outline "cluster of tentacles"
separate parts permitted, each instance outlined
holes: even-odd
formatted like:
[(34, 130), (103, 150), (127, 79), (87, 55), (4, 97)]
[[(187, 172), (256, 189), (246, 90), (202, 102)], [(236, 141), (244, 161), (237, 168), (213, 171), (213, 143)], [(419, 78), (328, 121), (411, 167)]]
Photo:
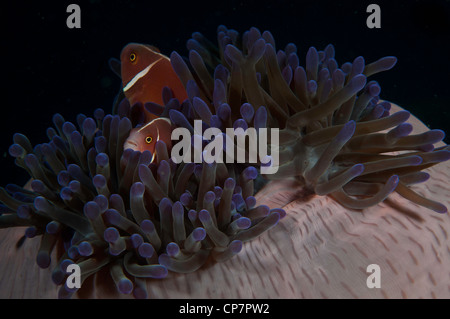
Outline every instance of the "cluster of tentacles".
[[(33, 147), (25, 136), (17, 133), (9, 152), (16, 160), (16, 164), (28, 171), (32, 179), (30, 189), (11, 184), (0, 190), (0, 228), (26, 226), (25, 238), (42, 236), (36, 264), (45, 269), (50, 266), (52, 252), (56, 246), (57, 261), (52, 271), (52, 280), (60, 286), (59, 297), (70, 297), (76, 291), (65, 284), (67, 266), (74, 263), (80, 266), (83, 281), (101, 269), (107, 269), (120, 292), (140, 298), (147, 297), (146, 278), (165, 278), (169, 271), (190, 272), (199, 269), (210, 257), (217, 261), (226, 260), (241, 251), (242, 243), (255, 237), (274, 226), (285, 214), (283, 210), (257, 206), (254, 196), (257, 181), (261, 179), (260, 163), (173, 163), (164, 141), (158, 141), (156, 148), (156, 161), (152, 163), (152, 153), (123, 150), (123, 144), (132, 128), (141, 123), (143, 107), (157, 115), (170, 118), (174, 126), (187, 128), (195, 138), (202, 138), (202, 148), (210, 142), (202, 137), (203, 131), (211, 127), (220, 128), (281, 128), (279, 148), (272, 147), (272, 152), (279, 152), (280, 163), (278, 172), (265, 178), (300, 178), (307, 188), (320, 195), (330, 194), (346, 207), (363, 208), (382, 202), (393, 190), (414, 202), (440, 212), (446, 210), (443, 206), (416, 194), (408, 186), (425, 180), (429, 176), (421, 170), (449, 158), (450, 152), (445, 149), (434, 150), (432, 144), (443, 139), (443, 133), (437, 130), (410, 137), (411, 127), (406, 122), (409, 112), (389, 113), (389, 103), (379, 101), (380, 86), (374, 81), (366, 83), (366, 77), (392, 67), (395, 63), (395, 58), (384, 58), (366, 66), (362, 57), (338, 67), (331, 44), (322, 51), (310, 48), (306, 56), (306, 68), (300, 67), (295, 45), (291, 44), (276, 52), (273, 37), (268, 31), (261, 33), (254, 27), (240, 37), (236, 31), (220, 26), (218, 30), (218, 48), (197, 32), (188, 42), (189, 58), (185, 60), (175, 52), (170, 56), (173, 67), (185, 86), (189, 98), (183, 102), (174, 99), (169, 88), (162, 92), (165, 106), (152, 103), (131, 106), (121, 93), (115, 105), (113, 115), (105, 115), (101, 109), (95, 111), (93, 118), (78, 115), (76, 124), (65, 121), (61, 115), (54, 115), (54, 127), (47, 130), (49, 142)], [(192, 121), (200, 119), (203, 123), (202, 132), (195, 132)]]
[(241, 251), (242, 243), (255, 237), (275, 225), (284, 214), (282, 209), (270, 209), (266, 206), (257, 206), (253, 193), (253, 182), (257, 174), (256, 168), (248, 166), (239, 173), (230, 175), (227, 169), (213, 164), (174, 164), (169, 157), (165, 143), (159, 140), (156, 149), (156, 162), (151, 163), (152, 155), (147, 151), (142, 153), (130, 150), (123, 150), (123, 145), (132, 126), (128, 116), (106, 115), (99, 108), (93, 118), (77, 117), (78, 127), (56, 114), (53, 119), (56, 129), (48, 128), (49, 142), (32, 147), (28, 139), (20, 134), (16, 134), (9, 153), (16, 158), (16, 164), (27, 170), (33, 179), (30, 190), (12, 184), (0, 189), (0, 199), (3, 204), (0, 227), (28, 226), (24, 235), (29, 238), (41, 235), (41, 243), (37, 256), (37, 264), (43, 268), (50, 267), (52, 248), (61, 246), (59, 259), (52, 273), (52, 279), (57, 284), (64, 284), (59, 290), (60, 297), (69, 297), (76, 291), (65, 286), (67, 266), (74, 262), (80, 266), (81, 282), (104, 267), (109, 267), (111, 275), (120, 293), (133, 293), (136, 298), (148, 297), (144, 278), (165, 278), (169, 270), (182, 273), (195, 271), (203, 265), (210, 255), (215, 261), (224, 261)]
[[(450, 159), (449, 147), (434, 148), (433, 144), (442, 140), (445, 136), (442, 130), (432, 130), (422, 134), (410, 135), (413, 128), (407, 121), (411, 113), (404, 110), (390, 115), (390, 103), (379, 99), (380, 87), (376, 81), (367, 81), (367, 77), (392, 68), (396, 62), (396, 57), (385, 57), (366, 65), (362, 56), (339, 66), (334, 57), (334, 47), (330, 44), (321, 52), (312, 47), (307, 51), (305, 68), (300, 65), (296, 46), (290, 42), (283, 50), (276, 51), (274, 38), (268, 30), (262, 33), (254, 27), (241, 36), (235, 31), (220, 25), (218, 29), (218, 48), (198, 32), (186, 43), (189, 50), (189, 64), (175, 52), (170, 56), (174, 69), (184, 84), (196, 110), (205, 110), (197, 113), (207, 125), (223, 129), (229, 127), (276, 127), (281, 129), (279, 145), (272, 147), (272, 152), (279, 152), (280, 163), (276, 174), (264, 176), (269, 179), (299, 178), (307, 189), (319, 195), (329, 194), (346, 207), (360, 209), (374, 205), (386, 199), (390, 193), (395, 192), (415, 203), (440, 213), (447, 212), (446, 207), (415, 192), (408, 186), (428, 180), (429, 175), (421, 170)], [(192, 118), (165, 111), (177, 126), (189, 127), (186, 123), (192, 123)], [(147, 105), (148, 110), (155, 110), (154, 105)]]

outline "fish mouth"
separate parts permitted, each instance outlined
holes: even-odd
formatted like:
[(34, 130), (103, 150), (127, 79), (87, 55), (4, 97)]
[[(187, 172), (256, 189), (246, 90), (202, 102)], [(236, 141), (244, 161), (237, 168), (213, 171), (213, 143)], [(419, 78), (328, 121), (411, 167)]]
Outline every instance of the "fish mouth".
[(138, 146), (136, 142), (132, 141), (126, 141), (124, 145), (124, 150), (129, 149), (137, 150)]

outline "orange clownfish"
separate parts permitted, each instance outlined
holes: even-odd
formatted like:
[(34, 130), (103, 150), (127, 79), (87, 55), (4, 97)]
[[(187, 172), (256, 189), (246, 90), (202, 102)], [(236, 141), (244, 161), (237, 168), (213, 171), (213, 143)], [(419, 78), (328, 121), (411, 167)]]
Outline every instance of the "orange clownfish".
[(124, 144), (124, 149), (133, 149), (134, 151), (138, 151), (143, 152), (147, 150), (153, 155), (152, 160), (153, 161), (155, 157), (155, 150), (156, 144), (158, 140), (162, 140), (166, 145), (169, 152), (172, 146), (171, 135), (172, 133), (171, 122), (169, 119), (160, 117), (162, 118), (157, 118), (142, 126), (132, 129), (129, 136)]
[[(187, 98), (187, 93), (182, 83), (173, 69), (169, 58), (159, 52), (157, 48), (152, 46), (134, 43), (131, 43), (124, 47), (121, 53), (121, 74), (124, 94), (132, 105), (140, 101), (143, 105), (147, 102), (153, 102), (164, 106), (162, 98), (162, 91), (165, 86), (169, 87), (172, 91), (175, 98), (182, 102)], [(146, 114), (146, 121), (149, 122), (157, 117), (157, 116), (145, 110)]]

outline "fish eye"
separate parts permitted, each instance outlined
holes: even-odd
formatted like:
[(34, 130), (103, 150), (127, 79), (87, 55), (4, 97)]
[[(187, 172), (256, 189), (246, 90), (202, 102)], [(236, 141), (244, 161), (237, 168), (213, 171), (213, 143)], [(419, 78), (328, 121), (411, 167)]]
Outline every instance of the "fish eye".
[(151, 136), (147, 136), (145, 139), (145, 142), (148, 144), (150, 144), (152, 141), (153, 140)]
[(137, 57), (138, 56), (134, 53), (131, 53), (130, 56), (130, 60), (131, 62), (135, 62)]

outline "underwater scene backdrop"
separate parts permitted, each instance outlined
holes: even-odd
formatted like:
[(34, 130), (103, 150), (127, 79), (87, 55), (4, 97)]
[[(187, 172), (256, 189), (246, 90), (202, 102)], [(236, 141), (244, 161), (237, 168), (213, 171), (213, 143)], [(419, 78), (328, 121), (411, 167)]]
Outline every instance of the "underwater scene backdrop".
[(200, 32), (210, 39), (215, 39), (218, 25), (223, 24), (240, 32), (254, 26), (262, 30), (270, 30), (279, 44), (283, 46), (290, 42), (297, 44), (303, 59), (309, 47), (323, 48), (331, 42), (336, 48), (336, 61), (350, 61), (361, 55), (369, 62), (390, 55), (398, 57), (398, 64), (389, 72), (378, 74), (375, 79), (382, 84), (382, 97), (406, 108), (431, 128), (448, 132), (450, 95), (448, 89), (450, 42), (449, 2), (445, 1), (380, 1), (382, 29), (369, 29), (366, 25), (368, 1), (227, 1), (203, 5), (193, 2), (170, 5), (163, 2), (90, 0), (79, 2), (82, 12), (82, 29), (68, 29), (66, 25), (68, 0), (55, 3), (26, 1), (24, 5), (11, 2), (3, 4), (3, 11), (7, 24), (3, 31), (6, 46), (2, 53), (6, 75), (3, 113), (0, 119), (2, 129), (1, 150), (2, 176), (2, 185), (16, 178), (27, 179), (23, 171), (16, 168), (7, 153), (13, 133), (20, 132), (31, 137), (34, 144), (45, 139), (45, 130), (51, 123), (51, 116), (58, 111), (71, 120), (79, 113), (89, 114), (93, 108), (101, 107), (108, 111), (120, 86), (120, 80), (109, 70), (108, 61), (111, 57), (119, 58), (121, 49), (129, 42), (153, 44), (168, 56), (173, 51), (187, 55), (186, 42), (193, 32)]
[[(33, 145), (47, 141), (46, 128), (52, 126), (52, 114), (61, 113), (66, 120), (76, 122), (76, 114), (83, 113), (91, 117), (96, 108), (102, 108), (109, 114), (122, 83), (107, 65), (110, 57), (119, 59), (122, 48), (129, 42), (152, 44), (168, 57), (174, 50), (183, 56), (187, 56), (186, 42), (194, 32), (199, 32), (215, 43), (218, 31), (228, 32), (224, 25), (241, 33), (255, 26), (262, 32), (268, 29), (274, 37), (278, 48), (283, 48), (289, 43), (296, 43), (300, 64), (313, 63), (314, 53), (310, 46), (325, 50), (321, 57), (333, 56), (340, 63), (353, 60), (362, 55), (367, 64), (386, 56), (394, 56), (398, 59), (394, 69), (370, 77), (381, 85), (381, 94), (375, 83), (369, 93), (397, 104), (409, 111), (431, 129), (440, 129), (449, 133), (449, 95), (448, 91), (450, 68), (448, 61), (450, 17), (448, 1), (397, 1), (393, 3), (379, 3), (381, 10), (381, 29), (369, 29), (366, 24), (368, 1), (326, 1), (230, 2), (204, 6), (194, 3), (171, 4), (135, 1), (108, 1), (92, 0), (78, 3), (81, 9), (81, 29), (69, 29), (66, 25), (68, 0), (55, 4), (28, 2), (24, 5), (6, 4), (6, 48), (2, 51), (7, 80), (3, 113), (1, 119), (2, 131), (1, 148), (2, 156), (1, 187), (11, 182), (23, 186), (30, 177), (14, 165), (8, 153), (13, 134), (18, 132), (27, 135)], [(228, 239), (214, 236), (215, 230), (208, 229), (209, 214), (206, 210), (199, 213), (199, 218), (214, 243), (228, 244)], [(285, 215), (285, 211), (271, 211), (271, 215), (261, 220), (270, 226)], [(45, 199), (33, 197), (35, 208), (40, 211), (52, 211)], [(330, 193), (333, 185), (313, 184), (316, 193)], [(174, 213), (180, 207), (159, 199), (155, 202), (161, 207), (170, 207)], [(217, 256), (218, 261), (228, 253), (240, 250), (240, 242)], [(91, 219), (95, 219), (95, 207), (85, 207), (84, 213)], [(351, 134), (342, 129), (335, 141), (342, 142)], [(336, 194), (335, 199), (349, 207), (354, 202)], [(362, 76), (354, 75), (353, 87), (363, 86)], [(231, 50), (225, 52), (229, 59), (239, 60), (239, 54)], [(177, 265), (165, 254), (167, 267), (176, 270)], [(443, 223), (438, 237), (447, 239), (447, 228)], [(113, 264), (111, 274), (114, 280), (122, 276)], [(139, 170), (142, 181), (146, 184), (149, 171)], [(242, 179), (253, 179), (254, 170), (247, 170)], [(246, 217), (231, 227), (245, 228)], [(227, 229), (232, 239), (243, 238), (235, 234), (236, 229)], [(141, 184), (133, 188), (132, 194), (144, 192)], [(388, 188), (399, 182), (391, 177), (386, 183)], [(327, 199), (316, 205), (336, 205)], [(258, 30), (251, 29), (251, 37), (258, 38)], [(417, 157), (411, 156), (411, 165), (418, 165)], [(288, 195), (288, 186), (281, 184), (280, 189)], [(358, 175), (361, 167), (356, 165), (352, 174)], [(421, 180), (425, 175), (416, 174), (412, 180)], [(403, 133), (393, 132), (390, 137), (399, 138)], [(114, 216), (110, 211), (108, 219), (113, 225)], [(221, 198), (221, 189), (211, 196)], [(254, 41), (254, 53), (261, 42)], [(111, 121), (111, 133), (118, 124)], [(252, 219), (252, 226), (257, 225), (260, 219)], [(351, 132), (353, 123), (343, 127)], [(253, 207), (252, 199), (243, 206)], [(442, 207), (430, 204), (437, 212)], [(262, 34), (265, 41), (270, 42), (269, 36)], [(302, 267), (306, 282), (310, 279)], [(315, 131), (313, 123), (306, 130)], [(205, 205), (214, 200), (205, 198)], [(325, 227), (332, 237), (334, 231)], [(430, 281), (435, 285), (436, 279), (431, 276)], [(244, 91), (250, 101), (250, 91)], [(434, 131), (439, 141), (441, 133)], [(270, 55), (266, 49), (266, 57), (269, 62)], [(306, 176), (314, 176), (313, 172), (307, 172)], [(241, 109), (242, 118), (247, 113)], [(136, 286), (143, 284), (137, 279)], [(361, 204), (360, 208), (372, 206)], [(127, 286), (118, 288), (127, 291)], [(112, 230), (111, 237), (117, 236)], [(15, 149), (11, 153), (21, 153)], [(122, 110), (121, 116), (128, 113)]]
[(392, 71), (377, 75), (376, 80), (382, 83), (382, 96), (409, 110), (431, 128), (448, 132), (450, 95), (448, 89), (448, 76), (450, 68), (447, 58), (450, 54), (450, 36), (449, 5), (447, 1), (381, 1), (382, 29), (369, 29), (366, 25), (368, 1), (227, 1), (205, 5), (181, 2), (173, 6), (161, 2), (92, 0), (79, 2), (82, 12), (82, 29), (68, 29), (66, 25), (68, 0), (55, 3), (27, 1), (25, 6), (10, 2), (3, 4), (7, 24), (4, 30), (6, 47), (3, 51), (7, 78), (4, 88), (5, 103), (0, 120), (2, 129), (1, 150), (2, 170), (2, 185), (22, 175), (22, 182), (26, 179), (24, 172), (16, 168), (7, 153), (13, 134), (19, 131), (32, 138), (34, 143), (42, 141), (54, 113), (62, 112), (68, 120), (80, 113), (88, 114), (95, 107), (110, 108), (120, 85), (120, 80), (109, 70), (108, 61), (111, 57), (119, 58), (121, 49), (129, 42), (148, 43), (156, 46), (167, 55), (174, 51), (187, 55), (186, 42), (192, 32), (201, 32), (210, 39), (215, 39), (218, 25), (223, 24), (240, 32), (253, 26), (272, 32), (280, 45), (295, 43), (304, 54), (311, 45), (321, 49), (331, 42), (336, 48), (338, 61), (349, 61), (361, 55), (369, 62), (388, 55), (396, 56), (399, 61)]

